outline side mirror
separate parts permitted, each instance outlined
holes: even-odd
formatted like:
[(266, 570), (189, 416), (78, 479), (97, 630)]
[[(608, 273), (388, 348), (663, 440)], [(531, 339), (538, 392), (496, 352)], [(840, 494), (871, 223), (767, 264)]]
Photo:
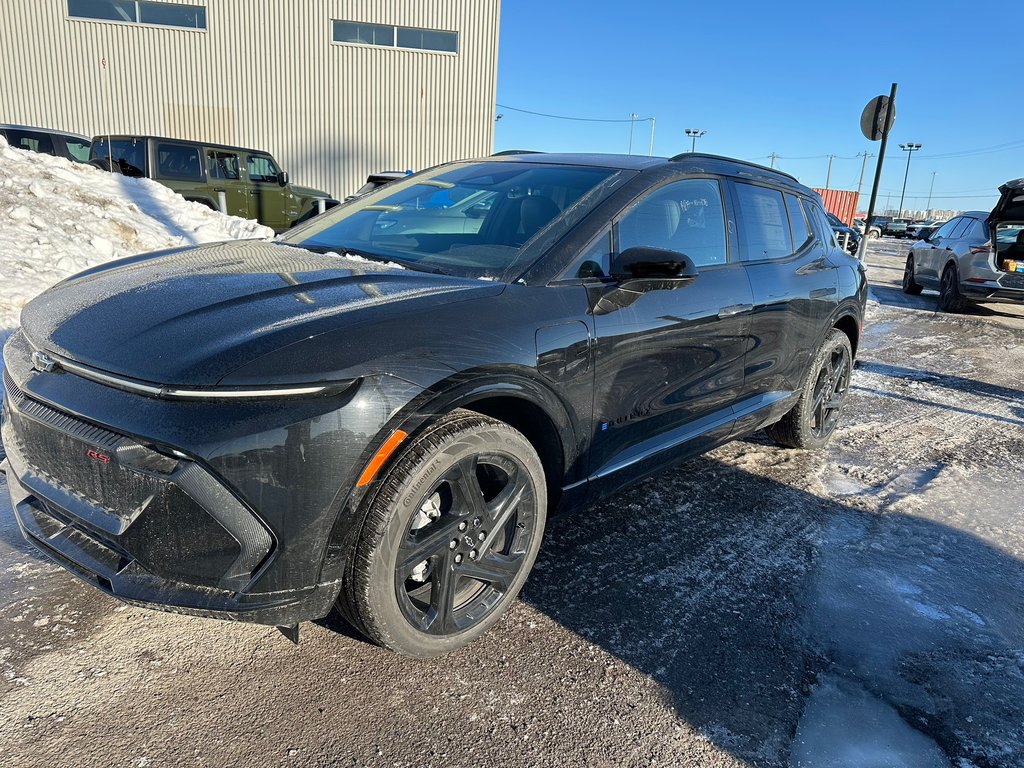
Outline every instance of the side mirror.
[(643, 281), (663, 282), (668, 281), (688, 281), (696, 278), (699, 274), (696, 266), (690, 258), (683, 253), (661, 248), (641, 246), (629, 248), (618, 255), (612, 277), (619, 281), (621, 287), (631, 290), (642, 290), (641, 286), (631, 284)]
[(277, 183), (281, 186), (286, 186), (289, 182), (289, 177), (287, 172), (283, 171), (279, 171), (277, 175)]

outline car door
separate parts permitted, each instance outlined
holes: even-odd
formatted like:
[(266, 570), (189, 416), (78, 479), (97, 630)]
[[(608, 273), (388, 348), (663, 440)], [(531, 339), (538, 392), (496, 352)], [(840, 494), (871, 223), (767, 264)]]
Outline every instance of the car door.
[(821, 343), (823, 332), (836, 309), (838, 300), (838, 277), (832, 256), (847, 258), (838, 246), (831, 225), (817, 202), (771, 186), (737, 181), (730, 183), (736, 202), (738, 225), (739, 255), (750, 283), (753, 301), (750, 323), (750, 342), (744, 363), (745, 375), (743, 400), (737, 404), (737, 430), (746, 432), (800, 387), (810, 361)]
[(594, 413), (595, 422), (590, 469), (596, 492), (604, 493), (727, 438), (733, 426), (732, 405), (742, 394), (744, 350), (747, 342), (751, 292), (742, 267), (729, 258), (732, 223), (728, 217), (720, 181), (715, 178), (689, 178), (666, 183), (636, 200), (618, 220), (608, 238), (598, 240), (591, 255), (583, 260), (582, 276), (615, 274), (617, 256), (630, 248), (641, 246), (662, 248), (686, 254), (697, 267), (698, 277), (669, 289), (651, 290), (630, 297), (608, 280), (590, 286), (596, 339)]
[[(223, 205), (227, 214), (250, 219), (249, 204), (249, 197), (246, 183), (242, 178), (239, 156), (237, 152), (217, 149), (206, 149), (209, 183), (219, 207)], [(223, 203), (220, 201), (223, 194)]]
[(915, 279), (918, 283), (931, 287), (938, 287), (940, 269), (945, 264), (949, 241), (953, 231), (959, 227), (962, 222), (962, 217), (957, 217), (947, 222), (918, 246), (913, 247)]
[(248, 179), (249, 205), (249, 218), (257, 219), (261, 223), (278, 231), (286, 230), (298, 214), (298, 210), (290, 211), (294, 206), (289, 199), (291, 195), (288, 186), (280, 184), (280, 170), (271, 156), (264, 154), (252, 153), (247, 155), (246, 166)]

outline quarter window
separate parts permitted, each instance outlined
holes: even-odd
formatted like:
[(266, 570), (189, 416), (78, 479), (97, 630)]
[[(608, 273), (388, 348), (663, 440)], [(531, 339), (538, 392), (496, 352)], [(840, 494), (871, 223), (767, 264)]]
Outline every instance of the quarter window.
[(202, 180), (204, 176), (200, 155), (199, 148), (182, 145), (161, 144), (157, 146), (157, 161), (158, 175), (165, 178), (177, 179)]
[(719, 182), (709, 179), (688, 179), (667, 185), (653, 192), (622, 218), (618, 225), (619, 238), (618, 249), (620, 253), (632, 247), (643, 246), (661, 248), (685, 254), (699, 267), (725, 263), (727, 259), (725, 219)]
[(796, 196), (788, 193), (784, 195), (785, 199), (791, 226), (795, 250), (799, 251), (813, 238), (807, 222), (804, 210)]
[(206, 6), (147, 0), (67, 0), (68, 16), (74, 18), (148, 24), (195, 29), (207, 29)]
[(793, 253), (792, 235), (782, 193), (775, 189), (737, 182), (736, 186), (740, 215), (741, 253), (744, 261), (754, 261), (783, 258)]
[(6, 130), (6, 137), (11, 147), (46, 154), (55, 154), (51, 138), (47, 134), (31, 131), (26, 131), (11, 129)]
[(276, 183), (279, 171), (275, 163), (269, 156), (254, 155), (248, 157), (247, 166), (248, 175), (251, 181), (258, 182)]
[(370, 45), (393, 48), (399, 48), (454, 53), (458, 53), (459, 33), (452, 31), (338, 20), (332, 20), (332, 40), (337, 43)]

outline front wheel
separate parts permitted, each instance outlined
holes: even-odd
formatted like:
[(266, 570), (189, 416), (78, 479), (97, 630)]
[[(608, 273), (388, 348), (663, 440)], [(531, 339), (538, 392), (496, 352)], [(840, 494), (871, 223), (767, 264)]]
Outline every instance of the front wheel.
[(386, 476), (371, 502), (353, 557), (353, 563), (339, 600), (342, 613), (372, 640), (403, 655), (426, 658), (457, 650), (485, 633), (504, 614), (524, 584), (536, 558), (545, 527), (547, 498), (543, 468), (535, 449), (523, 435), (505, 423), (460, 409), (440, 419), (409, 447)]
[(915, 269), (913, 255), (909, 253), (906, 263), (902, 281), (902, 290), (905, 294), (912, 295), (918, 295), (922, 292), (923, 287), (915, 281)]
[(817, 450), (826, 444), (836, 429), (841, 411), (848, 394), (852, 370), (852, 349), (849, 337), (839, 329), (832, 329), (812, 361), (796, 404), (780, 421), (766, 428), (767, 434), (776, 442), (785, 447)]

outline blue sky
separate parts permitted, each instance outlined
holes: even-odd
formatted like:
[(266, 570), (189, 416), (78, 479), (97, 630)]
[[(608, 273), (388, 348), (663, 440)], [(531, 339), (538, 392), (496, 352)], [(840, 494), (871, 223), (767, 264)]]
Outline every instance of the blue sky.
[[(508, 107), (567, 116), (628, 120), (630, 113), (656, 118), (654, 155), (671, 155), (690, 148), (685, 127), (707, 129), (697, 150), (767, 163), (769, 153), (778, 152), (777, 165), (810, 186), (825, 186), (829, 153), (834, 155), (830, 187), (856, 190), (863, 151), (878, 153), (879, 142), (869, 142), (860, 134), (859, 119), (865, 103), (898, 82), (897, 113), (882, 177), (879, 207), (898, 205), (907, 155), (897, 144), (917, 141), (925, 146), (912, 157), (904, 208), (924, 208), (934, 172), (933, 208), (986, 209), (994, 205), (998, 184), (1024, 175), (1024, 79), (1019, 64), (1024, 5), (1020, 0), (997, 2), (897, 2), (892, 4), (667, 0), (636, 0), (632, 3), (574, 0), (503, 0), (501, 22), (497, 111), (505, 116), (496, 124), (495, 149), (532, 148), (553, 151), (627, 152), (630, 123), (593, 123), (545, 118), (514, 111)], [(637, 121), (633, 139), (633, 153), (648, 154), (651, 124)], [(861, 208), (866, 209), (875, 160), (868, 162)]]

